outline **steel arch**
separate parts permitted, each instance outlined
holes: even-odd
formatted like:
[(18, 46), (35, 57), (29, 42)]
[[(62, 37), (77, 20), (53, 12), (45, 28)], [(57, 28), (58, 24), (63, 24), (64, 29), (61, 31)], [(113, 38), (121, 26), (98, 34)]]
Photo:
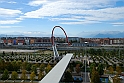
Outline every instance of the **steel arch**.
[(64, 29), (60, 26), (55, 26), (52, 31), (52, 35), (51, 40), (53, 46), (54, 44), (54, 36), (53, 35), (55, 28), (61, 28), (59, 29), (63, 30), (64, 33), (66, 37), (66, 41), (68, 44), (69, 46), (68, 37)]

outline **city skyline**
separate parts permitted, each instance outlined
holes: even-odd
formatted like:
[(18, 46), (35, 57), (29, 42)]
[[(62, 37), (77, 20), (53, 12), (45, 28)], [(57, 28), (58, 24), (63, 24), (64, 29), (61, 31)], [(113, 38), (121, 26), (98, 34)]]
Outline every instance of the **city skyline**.
[[(68, 35), (68, 36), (87, 37), (89, 36), (90, 37), (95, 34), (104, 33), (112, 33), (110, 34), (120, 33), (124, 32), (124, 6), (124, 1), (122, 0), (92, 0), (94, 1), (88, 0), (41, 0), (25, 0), (21, 1), (15, 0), (0, 0), (0, 34), (14, 35), (16, 34), (28, 36), (51, 36), (51, 32), (53, 27), (55, 26), (59, 26), (63, 27)], [(61, 30), (57, 29), (56, 29), (54, 34), (58, 36), (64, 36), (63, 32)]]

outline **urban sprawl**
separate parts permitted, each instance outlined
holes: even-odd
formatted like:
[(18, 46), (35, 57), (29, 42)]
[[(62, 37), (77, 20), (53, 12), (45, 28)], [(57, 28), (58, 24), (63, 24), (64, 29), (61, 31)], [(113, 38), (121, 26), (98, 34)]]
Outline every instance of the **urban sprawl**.
[[(26, 45), (28, 46), (37, 47), (42, 47), (40, 48), (45, 47), (50, 47), (52, 46), (51, 39), (50, 37), (1, 37), (0, 40), (0, 46), (2, 47), (6, 46), (4, 47), (11, 46), (21, 46), (19, 47), (23, 46), (27, 46)], [(114, 46), (123, 45), (124, 43), (124, 38), (88, 38), (72, 37), (68, 37), (68, 41), (71, 47), (81, 47), (86, 46), (86, 43), (84, 42), (87, 42), (87, 46), (91, 47), (100, 46)], [(65, 40), (67, 39), (63, 37), (55, 37), (54, 40), (55, 43), (62, 47), (63, 46), (67, 46), (66, 42), (67, 43)]]
[[(43, 79), (49, 72), (51, 69), (55, 67), (58, 62), (59, 61), (63, 59), (63, 57), (70, 53), (73, 55), (67, 67), (64, 72), (63, 76), (61, 78), (60, 83), (70, 82), (77, 83), (124, 83), (124, 38), (88, 38), (72, 37), (68, 37), (68, 42), (66, 42), (66, 38), (62, 37), (54, 37), (54, 43), (56, 47), (53, 50), (52, 46), (51, 37), (1, 37), (0, 40), (0, 69), (0, 83), (1, 83), (5, 82), (10, 83), (14, 82), (19, 83), (23, 82), (28, 83), (32, 82), (37, 83)], [(58, 61), (54, 59), (54, 54), (56, 54), (52, 52), (57, 49), (58, 51), (59, 57)], [(8, 52), (7, 53), (8, 50), (12, 50)]]

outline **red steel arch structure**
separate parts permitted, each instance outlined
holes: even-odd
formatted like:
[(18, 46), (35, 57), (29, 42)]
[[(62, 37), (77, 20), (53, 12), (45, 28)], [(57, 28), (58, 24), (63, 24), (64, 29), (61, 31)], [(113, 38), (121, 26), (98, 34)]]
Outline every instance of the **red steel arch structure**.
[(70, 61), (72, 56), (74, 55), (70, 53), (65, 55), (61, 60), (59, 58), (60, 58), (58, 52), (56, 48), (56, 44), (54, 44), (54, 35), (53, 37), (54, 29), (57, 28), (61, 28), (65, 34), (66, 38), (66, 42), (67, 42), (69, 46), (68, 39), (67, 35), (63, 28), (59, 26), (55, 26), (52, 31), (52, 35), (51, 40), (54, 54), (54, 60), (59, 60), (60, 60), (52, 69), (39, 83), (59, 83), (63, 75), (65, 70), (66, 70), (68, 65)]
[(60, 26), (55, 26), (52, 31), (51, 41), (53, 46), (54, 44), (54, 36), (53, 36), (55, 28), (61, 28), (59, 29), (63, 30), (64, 33), (66, 37), (66, 41), (68, 44), (69, 46), (68, 37), (64, 29)]

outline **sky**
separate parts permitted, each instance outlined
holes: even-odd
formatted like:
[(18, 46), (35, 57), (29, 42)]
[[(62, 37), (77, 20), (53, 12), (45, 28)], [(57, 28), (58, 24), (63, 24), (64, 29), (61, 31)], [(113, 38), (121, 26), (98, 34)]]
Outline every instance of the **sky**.
[[(113, 32), (113, 34), (116, 32), (124, 32), (124, 0), (0, 0), (0, 34), (13, 35), (17, 35), (17, 34), (21, 35), (37, 37), (41, 37), (46, 36), (50, 37), (54, 26), (61, 26), (66, 32), (68, 36), (73, 37), (85, 37), (93, 35), (91, 34), (102, 33), (108, 33)], [(62, 30), (58, 28), (57, 27), (54, 31), (54, 35), (57, 36), (64, 36), (64, 34)]]

